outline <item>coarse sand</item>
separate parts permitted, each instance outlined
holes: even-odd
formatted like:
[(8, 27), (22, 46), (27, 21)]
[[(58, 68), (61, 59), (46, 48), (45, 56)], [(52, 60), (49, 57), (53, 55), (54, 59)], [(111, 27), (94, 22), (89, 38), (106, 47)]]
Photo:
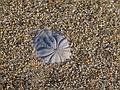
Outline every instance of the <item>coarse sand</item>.
[[(120, 0), (0, 0), (0, 90), (120, 90)], [(66, 62), (54, 64), (46, 64), (39, 61), (34, 55), (34, 50), (31, 45), (31, 40), (34, 34), (33, 31), (36, 29), (43, 29), (46, 28), (60, 31), (62, 30), (64, 34), (68, 39), (70, 43), (70, 47), (72, 48), (71, 52), (72, 54), (70, 60)]]

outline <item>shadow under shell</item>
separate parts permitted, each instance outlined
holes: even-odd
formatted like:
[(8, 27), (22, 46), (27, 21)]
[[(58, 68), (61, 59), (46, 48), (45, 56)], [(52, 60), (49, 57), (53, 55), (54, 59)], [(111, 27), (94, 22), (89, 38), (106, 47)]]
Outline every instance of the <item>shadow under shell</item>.
[(41, 59), (44, 63), (54, 63), (63, 62), (67, 60), (65, 59), (69, 59), (71, 55), (71, 53), (68, 40), (59, 32), (58, 31), (54, 31), (46, 29), (42, 29), (44, 30), (38, 30), (34, 37), (33, 38), (32, 42), (33, 46), (34, 47), (36, 52), (36, 56)]

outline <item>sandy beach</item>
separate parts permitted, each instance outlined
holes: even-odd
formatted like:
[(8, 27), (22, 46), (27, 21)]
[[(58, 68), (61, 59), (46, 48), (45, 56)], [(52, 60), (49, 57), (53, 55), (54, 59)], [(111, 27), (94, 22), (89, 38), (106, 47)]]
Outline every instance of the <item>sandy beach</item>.
[[(118, 0), (0, 0), (0, 90), (120, 90), (120, 1)], [(52, 64), (46, 64), (42, 62), (35, 57), (33, 48), (31, 45), (31, 40), (34, 34), (33, 31), (37, 29), (44, 29), (44, 28), (61, 31), (62, 30), (65, 36), (70, 43), (71, 51), (72, 54), (70, 59), (65, 62)]]

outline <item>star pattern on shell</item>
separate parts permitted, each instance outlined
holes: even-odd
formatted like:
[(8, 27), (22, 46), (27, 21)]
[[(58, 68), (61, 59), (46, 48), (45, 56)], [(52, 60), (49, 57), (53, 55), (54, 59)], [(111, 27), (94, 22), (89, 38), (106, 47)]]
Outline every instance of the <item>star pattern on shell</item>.
[(42, 29), (44, 30), (38, 30), (34, 37), (33, 38), (33, 47), (34, 47), (36, 52), (36, 56), (45, 63), (57, 63), (66, 61), (66, 59), (69, 59), (71, 55), (71, 49), (70, 49), (68, 40), (63, 36), (60, 32), (47, 29)]

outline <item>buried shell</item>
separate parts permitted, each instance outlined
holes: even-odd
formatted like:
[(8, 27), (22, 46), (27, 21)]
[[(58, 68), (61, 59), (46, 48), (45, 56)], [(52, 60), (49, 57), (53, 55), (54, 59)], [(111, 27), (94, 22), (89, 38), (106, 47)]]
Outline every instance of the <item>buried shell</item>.
[(40, 57), (42, 61), (46, 63), (54, 63), (63, 62), (67, 60), (65, 59), (69, 59), (69, 58), (71, 54), (71, 53), (68, 40), (59, 32), (46, 29), (41, 30), (37, 31), (37, 32), (33, 38), (33, 48), (34, 46), (36, 53), (36, 55), (39, 59)]

